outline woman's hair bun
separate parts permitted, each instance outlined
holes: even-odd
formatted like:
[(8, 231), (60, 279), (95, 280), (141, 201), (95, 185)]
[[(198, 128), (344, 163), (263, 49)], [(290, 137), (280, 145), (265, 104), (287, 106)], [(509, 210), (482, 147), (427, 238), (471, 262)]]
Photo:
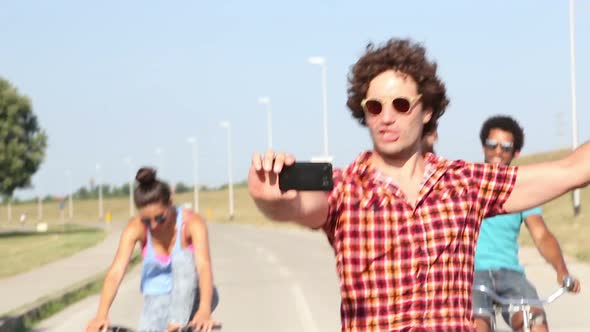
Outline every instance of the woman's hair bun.
[(136, 175), (136, 179), (139, 183), (140, 185), (144, 186), (148, 186), (152, 184), (156, 181), (156, 171), (152, 168), (147, 167), (143, 167), (138, 170), (138, 171)]

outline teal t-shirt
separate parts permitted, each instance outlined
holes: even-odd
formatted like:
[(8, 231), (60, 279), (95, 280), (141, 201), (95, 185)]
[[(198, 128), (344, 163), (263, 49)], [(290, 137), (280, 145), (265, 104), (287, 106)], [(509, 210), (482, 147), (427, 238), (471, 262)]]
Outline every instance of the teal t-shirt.
[(520, 265), (518, 257), (518, 239), (521, 225), (525, 218), (530, 215), (541, 215), (541, 208), (537, 207), (523, 212), (511, 214), (497, 215), (483, 220), (480, 228), (480, 232), (476, 248), (475, 259), (475, 270), (479, 271), (484, 270), (490, 270), (507, 269), (524, 272), (524, 268)]

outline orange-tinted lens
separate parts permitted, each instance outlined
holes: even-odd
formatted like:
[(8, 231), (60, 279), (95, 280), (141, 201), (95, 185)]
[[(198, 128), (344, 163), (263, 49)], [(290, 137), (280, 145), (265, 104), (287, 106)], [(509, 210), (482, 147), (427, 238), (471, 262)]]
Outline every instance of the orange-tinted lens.
[(401, 113), (405, 113), (409, 111), (410, 109), (410, 102), (408, 99), (404, 98), (396, 98), (392, 100), (392, 105), (395, 110)]
[(376, 100), (367, 100), (365, 104), (365, 107), (366, 111), (374, 115), (376, 115), (380, 114), (382, 110), (382, 103)]

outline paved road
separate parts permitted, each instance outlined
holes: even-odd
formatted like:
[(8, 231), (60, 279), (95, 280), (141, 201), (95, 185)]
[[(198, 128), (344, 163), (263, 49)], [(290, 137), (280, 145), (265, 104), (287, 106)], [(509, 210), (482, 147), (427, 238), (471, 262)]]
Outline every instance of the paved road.
[[(220, 291), (221, 303), (213, 316), (223, 322), (223, 331), (257, 332), (294, 331), (317, 332), (322, 331), (339, 331), (339, 291), (332, 251), (322, 234), (296, 230), (276, 229), (263, 229), (245, 226), (210, 224), (215, 281)], [(578, 296), (566, 295), (548, 308), (551, 326), (554, 331), (575, 332), (590, 331), (590, 323), (585, 317), (590, 300), (585, 292)], [(129, 274), (124, 282), (111, 311), (111, 321), (132, 327), (136, 326), (142, 302), (139, 292), (139, 268)], [(81, 331), (86, 321), (92, 317), (97, 307), (98, 297), (92, 296), (38, 325), (35, 331)], [(521, 252), (528, 274), (537, 285), (541, 295), (546, 295), (556, 287), (554, 274), (533, 249)], [(581, 277), (583, 283), (590, 282), (590, 268), (586, 265), (571, 265), (571, 270)]]
[[(314, 332), (339, 330), (339, 290), (331, 248), (320, 234), (295, 230), (262, 229), (246, 226), (237, 226), (210, 224), (210, 231), (215, 282), (219, 289), (221, 302), (213, 317), (223, 322), (223, 331), (307, 331)], [(139, 267), (127, 276), (118, 295), (111, 312), (111, 321), (130, 326), (136, 326), (142, 302), (139, 292)], [(78, 331), (96, 311), (98, 296), (93, 296), (67, 309), (63, 312), (39, 324), (36, 331)]]

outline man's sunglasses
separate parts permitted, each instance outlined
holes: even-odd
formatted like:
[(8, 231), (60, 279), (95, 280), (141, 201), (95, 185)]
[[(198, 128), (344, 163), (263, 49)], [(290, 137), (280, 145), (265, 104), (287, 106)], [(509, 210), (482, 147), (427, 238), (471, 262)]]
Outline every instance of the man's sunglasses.
[(495, 150), (499, 145), (502, 151), (508, 153), (508, 152), (512, 152), (514, 148), (513, 143), (514, 142), (499, 142), (495, 140), (491, 139), (487, 139), (484, 144), (485, 148), (492, 150)]
[(421, 98), (421, 93), (415, 97), (411, 99), (405, 97), (385, 98), (374, 98), (366, 99), (362, 100), (361, 105), (364, 111), (372, 115), (379, 115), (383, 111), (384, 105), (388, 104), (392, 105), (393, 109), (400, 113), (407, 113), (414, 107), (416, 102)]
[[(167, 210), (159, 215), (154, 216), (153, 219), (156, 223), (161, 224), (165, 222), (167, 218)], [(152, 219), (153, 218), (147, 217), (142, 217), (141, 220), (144, 224), (149, 225)]]

